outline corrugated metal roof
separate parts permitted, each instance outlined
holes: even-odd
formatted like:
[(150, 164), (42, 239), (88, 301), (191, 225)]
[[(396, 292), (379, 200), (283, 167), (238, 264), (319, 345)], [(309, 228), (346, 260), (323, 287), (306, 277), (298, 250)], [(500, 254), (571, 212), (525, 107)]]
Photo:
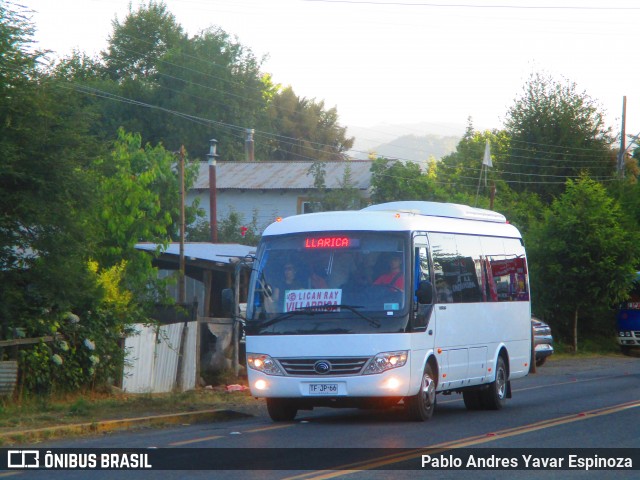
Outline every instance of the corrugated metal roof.
[[(222, 162), (218, 161), (216, 167), (216, 186), (218, 190), (231, 189), (314, 189), (314, 176), (309, 171), (314, 162), (290, 161), (268, 162)], [(371, 186), (371, 174), (370, 170), (372, 162), (368, 160), (353, 160), (346, 162), (325, 162), (325, 184), (327, 188), (340, 188), (347, 165), (351, 167), (351, 182), (357, 189), (366, 190)], [(195, 189), (209, 189), (209, 168), (207, 162), (201, 162), (197, 179), (193, 187)]]
[[(207, 242), (186, 242), (184, 248), (184, 253), (186, 258), (191, 259), (205, 260), (215, 262), (229, 264), (232, 258), (242, 258), (256, 251), (256, 247), (254, 247), (238, 244), (215, 244)], [(180, 244), (175, 242), (170, 244), (167, 249), (161, 252), (165, 254), (179, 256)], [(137, 243), (135, 249), (154, 252), (158, 245), (154, 243)]]
[[(137, 334), (125, 338), (125, 351), (128, 357), (124, 367), (123, 380), (123, 390), (132, 393), (159, 393), (170, 392), (175, 389), (178, 363), (178, 352), (184, 324), (178, 323), (160, 326), (157, 330), (155, 326), (136, 324)], [(194, 389), (196, 381), (196, 330), (198, 326), (198, 322), (190, 322), (187, 327), (183, 365), (183, 372), (182, 381), (183, 391)]]

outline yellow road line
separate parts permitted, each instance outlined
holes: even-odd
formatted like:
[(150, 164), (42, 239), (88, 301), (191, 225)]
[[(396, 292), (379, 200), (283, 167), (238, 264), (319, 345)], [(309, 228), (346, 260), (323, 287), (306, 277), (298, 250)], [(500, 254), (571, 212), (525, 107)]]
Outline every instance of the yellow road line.
[[(190, 439), (182, 441), (170, 443), (169, 442), (168, 446), (182, 446), (197, 443), (219, 439), (228, 438), (228, 436), (224, 435), (215, 435), (217, 436), (212, 436)], [(272, 430), (291, 427), (295, 425), (295, 423), (290, 423), (292, 424), (275, 425), (257, 428), (245, 431), (244, 433), (253, 433)]]
[(290, 423), (288, 424), (274, 425), (270, 426), (262, 427), (250, 430), (247, 430), (246, 433), (252, 433), (266, 431), (292, 427), (298, 424), (296, 423)]
[[(578, 380), (573, 380), (564, 382), (523, 388), (515, 390), (513, 391), (516, 392), (550, 387), (582, 382), (596, 381), (607, 378), (611, 376), (604, 376), (590, 379)], [(223, 434), (216, 436), (212, 436), (192, 439), (168, 444), (170, 446), (181, 446), (208, 441), (226, 438)], [(246, 431), (245, 433), (252, 433), (272, 430), (291, 427), (297, 425), (297, 423), (290, 423), (286, 424), (262, 427)], [(462, 398), (454, 398), (438, 402), (442, 404), (452, 403), (462, 401)]]
[(640, 401), (637, 400), (617, 405), (542, 421), (489, 433), (428, 446), (393, 455), (389, 455), (373, 461), (359, 462), (335, 467), (336, 470), (311, 472), (286, 478), (283, 480), (323, 480), (351, 474), (413, 459), (421, 456), (427, 448), (433, 453), (438, 453), (447, 449), (469, 447), (543, 429), (615, 413), (629, 409), (640, 407)]
[(223, 438), (225, 438), (225, 437), (218, 435), (217, 436), (213, 436), (198, 438), (187, 440), (176, 442), (174, 442), (167, 445), (171, 446), (181, 446), (196, 443)]

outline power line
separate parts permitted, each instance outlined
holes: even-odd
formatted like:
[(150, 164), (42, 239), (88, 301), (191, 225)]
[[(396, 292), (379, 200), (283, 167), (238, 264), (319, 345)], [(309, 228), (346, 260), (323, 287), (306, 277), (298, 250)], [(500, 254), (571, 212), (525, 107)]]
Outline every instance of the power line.
[[(178, 111), (132, 99), (84, 85), (80, 85), (70, 82), (73, 87), (69, 87), (59, 84), (60, 88), (68, 88), (73, 89), (79, 92), (110, 100), (160, 111), (203, 125), (213, 125), (231, 130), (242, 134), (246, 131), (245, 127), (235, 125), (204, 118)], [(299, 140), (294, 138), (262, 131), (256, 130), (256, 134), (261, 134), (267, 137), (277, 138), (279, 142), (288, 145), (303, 148), (312, 152), (323, 153), (327, 151), (310, 146), (304, 145), (300, 145)], [(312, 145), (334, 148), (332, 145), (315, 142), (308, 142)], [(297, 156), (313, 161), (317, 161), (317, 158), (306, 156), (296, 152)]]
[(482, 4), (451, 4), (429, 3), (395, 2), (383, 2), (367, 0), (300, 0), (306, 2), (326, 3), (347, 4), (363, 5), (386, 6), (411, 7), (459, 8), (491, 9), (526, 10), (597, 10), (595, 11), (608, 10), (614, 11), (623, 10), (640, 10), (640, 7), (600, 7), (578, 6), (567, 6), (553, 5), (549, 6), (537, 5), (510, 5)]
[[(198, 117), (181, 112), (153, 105), (127, 98), (111, 93), (85, 86), (83, 86), (78, 89), (84, 88), (93, 93), (101, 93), (97, 96), (104, 98), (117, 98), (123, 102), (141, 106), (148, 108), (153, 108), (191, 120), (204, 125), (208, 124), (212, 124), (238, 130), (238, 132), (244, 132), (245, 128), (236, 125), (224, 123)], [(324, 148), (328, 148), (335, 149), (335, 145), (330, 145), (319, 142), (309, 142), (305, 145), (301, 144), (299, 139), (271, 133), (258, 130), (256, 135), (271, 139), (277, 139), (281, 143), (298, 148), (302, 148), (320, 153), (325, 151)], [(580, 165), (587, 166), (586, 160), (578, 160), (545, 158), (541, 158), (539, 155), (534, 157), (521, 155), (521, 156), (511, 154), (511, 157), (516, 158), (534, 160), (538, 162), (542, 161), (570, 163), (579, 163)], [(234, 94), (200, 84), (174, 76), (166, 74), (161, 74), (173, 79), (197, 86), (201, 88), (209, 89), (234, 96), (244, 100), (253, 100), (243, 96)], [(568, 155), (580, 155), (576, 153), (565, 152), (571, 147), (567, 147), (552, 145), (538, 144), (544, 146), (555, 148), (562, 148), (564, 152), (549, 152), (539, 151), (539, 153), (546, 153)], [(175, 93), (183, 94), (191, 97), (206, 101), (211, 101), (214, 99), (206, 99), (200, 96), (172, 89), (159, 83), (159, 86)], [(506, 164), (537, 167), (540, 163), (532, 164), (509, 162), (502, 162)], [(593, 150), (578, 147), (572, 149), (584, 152), (594, 151)], [(538, 145), (533, 143), (517, 141), (513, 143), (528, 145)], [(515, 151), (522, 150), (528, 153), (530, 150), (514, 148)], [(602, 163), (594, 159), (593, 163)], [(179, 65), (171, 64), (179, 68)]]
[[(113, 101), (131, 104), (137, 106), (161, 111), (204, 125), (215, 125), (230, 129), (233, 131), (244, 132), (245, 128), (234, 125), (203, 118), (177, 111), (135, 100), (115, 94), (94, 88), (75, 84), (70, 81), (71, 88), (59, 83), (58, 87), (72, 89), (87, 94)], [(529, 178), (538, 177), (565, 178), (565, 181), (533, 180), (514, 180), (500, 179), (508, 184), (538, 184), (557, 185), (566, 183), (566, 179), (579, 178), (580, 176), (572, 176), (541, 174), (524, 174), (512, 172), (495, 172), (501, 174), (507, 174), (525, 176)], [(389, 178), (393, 178), (404, 181), (420, 181), (422, 177), (418, 178), (396, 176), (382, 173), (378, 176)], [(460, 185), (470, 187), (473, 185), (457, 182), (441, 182), (437, 181), (430, 181), (436, 184)], [(475, 181), (476, 176), (470, 177), (462, 175), (458, 175), (456, 179), (468, 180)], [(600, 181), (612, 181), (616, 180), (616, 176), (600, 178)], [(461, 172), (467, 171), (476, 172), (479, 169), (464, 167)], [(315, 162), (315, 158), (301, 156)], [(446, 168), (456, 168), (453, 166), (441, 165)], [(309, 150), (316, 150), (312, 148)]]
[[(253, 90), (257, 93), (263, 94), (261, 90), (252, 87), (232, 80), (217, 76), (184, 65), (180, 65), (160, 58), (156, 60), (160, 63), (188, 71), (227, 83), (233, 85), (239, 86), (250, 91)], [(245, 96), (229, 93), (223, 90), (196, 83), (192, 81), (179, 77), (172, 76), (168, 74), (157, 71), (155, 73), (162, 76), (179, 80), (189, 84), (216, 91), (249, 101), (249, 102), (258, 103), (258, 101)], [(208, 59), (193, 55), (180, 51), (179, 54), (182, 57), (204, 63), (219, 68), (225, 68), (225, 66), (217, 64)], [(142, 38), (126, 33), (127, 37), (149, 45), (154, 47), (154, 43)], [(295, 117), (302, 114), (294, 110), (283, 109), (279, 105), (277, 110), (285, 112)], [(139, 55), (144, 54), (135, 50), (120, 46), (122, 50)], [(359, 140), (371, 140), (361, 136)], [(168, 88), (168, 87), (158, 84), (162, 88)], [(213, 102), (213, 99), (202, 99)], [(366, 153), (355, 150), (354, 151), (358, 153)]]

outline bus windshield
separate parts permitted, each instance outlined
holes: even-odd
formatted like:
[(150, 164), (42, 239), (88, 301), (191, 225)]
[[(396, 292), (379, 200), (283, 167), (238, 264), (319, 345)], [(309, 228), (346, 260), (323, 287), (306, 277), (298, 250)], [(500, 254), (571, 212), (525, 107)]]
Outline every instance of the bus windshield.
[(250, 288), (247, 315), (247, 334), (391, 333), (405, 331), (407, 319), (407, 286), (410, 276), (407, 266), (407, 235), (385, 232), (320, 232), (264, 237), (260, 246)]

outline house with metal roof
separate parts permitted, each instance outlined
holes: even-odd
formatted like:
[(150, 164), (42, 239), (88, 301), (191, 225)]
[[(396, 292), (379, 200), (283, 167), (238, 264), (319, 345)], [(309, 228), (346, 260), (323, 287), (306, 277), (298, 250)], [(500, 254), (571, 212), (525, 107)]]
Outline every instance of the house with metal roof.
[[(215, 165), (217, 220), (227, 218), (232, 211), (241, 214), (244, 221), (251, 222), (255, 212), (258, 228), (262, 229), (271, 223), (276, 217), (284, 217), (310, 212), (311, 199), (315, 190), (314, 177), (310, 170), (314, 162), (306, 161), (223, 162), (218, 160)], [(325, 185), (328, 190), (340, 188), (344, 182), (346, 168), (350, 168), (350, 177), (352, 186), (358, 189), (363, 199), (368, 199), (370, 195), (372, 162), (368, 160), (353, 160), (345, 162), (325, 162)], [(200, 166), (197, 180), (187, 195), (187, 203), (191, 204), (198, 197), (201, 206), (206, 212), (206, 220), (210, 219), (210, 204), (209, 165), (204, 161)]]

